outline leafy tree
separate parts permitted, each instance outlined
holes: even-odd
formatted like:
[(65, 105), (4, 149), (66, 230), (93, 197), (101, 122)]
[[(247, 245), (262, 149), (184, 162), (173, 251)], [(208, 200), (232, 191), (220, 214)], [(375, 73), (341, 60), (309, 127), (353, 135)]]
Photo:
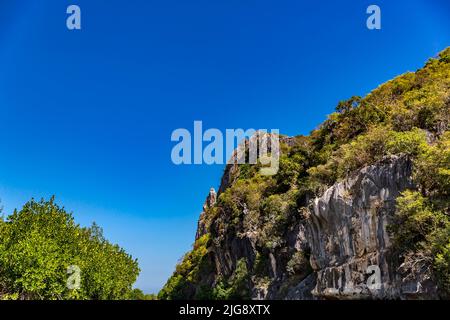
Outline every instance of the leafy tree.
[(157, 300), (157, 296), (153, 294), (146, 294), (140, 289), (136, 288), (131, 291), (129, 296), (129, 300)]
[(336, 111), (339, 113), (345, 113), (350, 111), (356, 108), (360, 105), (362, 99), (358, 96), (354, 96), (350, 98), (351, 99), (340, 101), (338, 104), (336, 108)]
[[(102, 231), (96, 224), (89, 228), (82, 228), (74, 222), (73, 216), (55, 203), (54, 197), (48, 201), (42, 200), (38, 202), (34, 200), (29, 201), (20, 211), (15, 210), (13, 214), (0, 223), (0, 283), (3, 293), (9, 296), (14, 295), (20, 299), (126, 299), (130, 293), (132, 285), (135, 281), (139, 272), (137, 261), (132, 259), (120, 246), (110, 244), (103, 236)], [(69, 266), (75, 266), (80, 272), (80, 285), (73, 287), (68, 286), (69, 277), (78, 275), (68, 273)]]

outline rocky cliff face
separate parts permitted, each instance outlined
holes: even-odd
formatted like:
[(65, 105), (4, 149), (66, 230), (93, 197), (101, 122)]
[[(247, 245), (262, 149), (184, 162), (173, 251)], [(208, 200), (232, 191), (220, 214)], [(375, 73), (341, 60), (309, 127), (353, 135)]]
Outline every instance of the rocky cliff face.
[[(280, 143), (274, 146), (279, 158), (279, 170), (272, 175), (261, 174), (262, 164), (243, 161), (251, 158), (251, 146), (257, 135), (242, 143), (226, 166), (217, 195), (212, 189), (203, 207), (193, 248), (184, 258), (158, 296), (163, 299), (397, 299), (446, 298), (450, 297), (450, 142), (449, 124), (450, 104), (450, 47), (415, 73), (407, 73), (380, 86), (365, 97), (353, 97), (338, 104), (335, 112), (308, 136), (278, 137)], [(273, 152), (271, 142), (266, 149)]]
[(208, 209), (212, 208), (215, 204), (217, 199), (217, 195), (215, 189), (211, 188), (203, 206), (203, 210), (200, 215), (198, 222), (195, 240), (197, 240), (207, 233), (205, 221), (207, 212)]
[(433, 283), (422, 274), (416, 275), (408, 274), (408, 278), (399, 272), (399, 259), (391, 251), (391, 242), (387, 227), (395, 212), (395, 200), (403, 190), (414, 187), (411, 179), (412, 165), (406, 157), (391, 157), (371, 166), (365, 167), (353, 176), (329, 188), (321, 197), (314, 200), (309, 212), (309, 218), (305, 224), (307, 242), (311, 249), (310, 263), (317, 277), (316, 284), (312, 292), (315, 297), (326, 298), (382, 298), (431, 297), (436, 295), (436, 289)]
[[(284, 235), (286, 246), (267, 252), (267, 259), (268, 278), (265, 283), (254, 277), (248, 282), (251, 288), (250, 299), (320, 299), (385, 298), (437, 298), (436, 286), (425, 273), (414, 274), (411, 270), (402, 270), (399, 259), (391, 249), (391, 242), (387, 227), (395, 211), (395, 200), (402, 190), (414, 187), (411, 178), (412, 166), (407, 157), (392, 156), (360, 170), (345, 180), (334, 185), (325, 191), (322, 196), (313, 199), (307, 211), (303, 212), (302, 218), (295, 220)], [(226, 232), (221, 231), (218, 222), (213, 227), (213, 232), (217, 237), (210, 249), (209, 255), (214, 267), (215, 280), (220, 276), (231, 276), (236, 268), (239, 260), (244, 258), (250, 266), (255, 266), (258, 254), (257, 230), (239, 229)], [(297, 252), (308, 252), (309, 259), (298, 277), (290, 277), (287, 270), (288, 258)], [(205, 233), (203, 224), (199, 222), (197, 238)], [(216, 196), (211, 190), (206, 203), (209, 205)]]

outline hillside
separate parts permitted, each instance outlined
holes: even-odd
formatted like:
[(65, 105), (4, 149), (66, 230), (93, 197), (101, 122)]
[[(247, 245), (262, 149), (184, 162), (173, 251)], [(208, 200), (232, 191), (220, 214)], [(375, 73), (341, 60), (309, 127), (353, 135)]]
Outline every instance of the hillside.
[(193, 249), (186, 254), (159, 294), (160, 299), (300, 299), (399, 298), (403, 299), (448, 298), (450, 293), (450, 135), (449, 131), (450, 97), (450, 48), (447, 48), (417, 71), (406, 73), (381, 85), (365, 97), (354, 97), (338, 103), (334, 113), (308, 136), (285, 137), (281, 139), (280, 169), (275, 176), (260, 176), (257, 165), (227, 165), (217, 194), (211, 189), (201, 213)]

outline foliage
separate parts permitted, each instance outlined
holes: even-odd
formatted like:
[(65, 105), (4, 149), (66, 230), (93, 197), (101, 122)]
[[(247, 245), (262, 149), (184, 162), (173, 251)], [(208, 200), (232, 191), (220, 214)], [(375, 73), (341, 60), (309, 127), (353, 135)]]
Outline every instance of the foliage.
[(248, 281), (249, 283), (249, 274), (247, 266), (246, 258), (242, 258), (237, 261), (235, 270), (231, 277), (227, 280), (219, 281), (218, 285), (214, 288), (213, 293), (213, 298), (218, 300), (243, 299), (249, 299), (250, 295)]
[(263, 248), (271, 249), (272, 250), (278, 247), (281, 247), (284, 242), (283, 236), (292, 217), (295, 212), (294, 210), (295, 204), (293, 192), (290, 192), (282, 195), (275, 194), (268, 197), (261, 203), (261, 216), (259, 220), (260, 224), (258, 229), (260, 230), (258, 240), (259, 245)]
[[(442, 289), (448, 294), (450, 291), (450, 240), (445, 245), (441, 247), (438, 253), (436, 254), (434, 264), (438, 280)], [(447, 235), (447, 240), (450, 236), (449, 235), (450, 231), (448, 228), (446, 231)]]
[(263, 252), (257, 252), (256, 254), (255, 261), (253, 265), (253, 271), (252, 269), (253, 274), (260, 278), (261, 278), (267, 275), (268, 273), (269, 257)]
[(450, 219), (449, 215), (435, 208), (431, 199), (423, 196), (420, 192), (407, 190), (401, 196), (397, 198), (397, 209), (395, 222), (389, 226), (389, 230), (393, 233), (394, 245), (399, 252), (421, 252), (421, 260), (423, 260), (423, 256), (431, 258), (433, 268), (437, 279), (442, 291), (446, 294), (450, 294), (450, 256), (449, 252), (450, 244)]
[(447, 216), (442, 212), (434, 210), (429, 200), (416, 191), (405, 190), (401, 196), (397, 198), (396, 223), (390, 226), (390, 230), (393, 232), (395, 245), (403, 250), (416, 248), (418, 246), (422, 246), (424, 241), (430, 240), (433, 236), (433, 233), (440, 229), (445, 228), (449, 221)]
[[(136, 279), (139, 272), (137, 261), (132, 259), (120, 246), (110, 244), (103, 236), (102, 231), (96, 224), (89, 228), (82, 228), (74, 222), (72, 215), (56, 204), (53, 197), (50, 201), (42, 201), (38, 202), (31, 200), (20, 211), (16, 211), (5, 220), (0, 223), (0, 282), (4, 296), (25, 299), (126, 299), (131, 291), (131, 287)], [(67, 285), (68, 277), (68, 267), (73, 265), (78, 266), (81, 272), (81, 285), (79, 289), (69, 289)]]
[(297, 186), (298, 182), (298, 178), (304, 173), (303, 163), (307, 162), (303, 155), (296, 153), (292, 153), (294, 154), (288, 155), (282, 154), (280, 158), (279, 169), (275, 177), (277, 189), (276, 190), (277, 193), (284, 193), (293, 187)]
[[(158, 295), (158, 299), (169, 300), (174, 300), (181, 299), (186, 296), (188, 290), (194, 290), (193, 284), (198, 283), (201, 275), (210, 272), (210, 266), (208, 254), (208, 248), (210, 240), (210, 234), (205, 234), (194, 242), (193, 249), (184, 256), (181, 262), (177, 265), (174, 273), (160, 291)], [(198, 294), (197, 298), (205, 298), (205, 293), (203, 289), (196, 293)]]
[(141, 289), (135, 288), (130, 292), (128, 300), (157, 300), (157, 296), (153, 294), (145, 294)]
[(426, 151), (427, 147), (426, 135), (424, 131), (417, 128), (404, 132), (397, 132), (389, 129), (389, 127), (371, 127), (366, 134), (359, 135), (356, 139), (339, 147), (332, 155), (326, 163), (307, 169), (311, 179), (324, 184), (329, 185), (340, 179), (344, 178), (356, 170), (376, 162), (389, 155), (402, 154), (414, 157), (421, 155)]
[(435, 198), (441, 197), (445, 201), (446, 198), (447, 206), (450, 189), (450, 132), (446, 131), (435, 144), (427, 146), (422, 153), (420, 153), (415, 163), (415, 179), (418, 183), (424, 193)]
[(311, 272), (311, 267), (309, 263), (308, 259), (302, 251), (296, 251), (288, 262), (287, 265), (287, 270), (290, 275), (306, 275)]

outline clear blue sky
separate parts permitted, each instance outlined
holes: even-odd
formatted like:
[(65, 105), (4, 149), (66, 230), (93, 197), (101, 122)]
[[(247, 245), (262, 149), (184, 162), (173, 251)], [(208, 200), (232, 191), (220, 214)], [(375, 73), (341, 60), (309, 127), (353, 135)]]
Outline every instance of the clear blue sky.
[[(417, 69), (429, 58), (450, 44), (450, 1), (363, 1), (167, 0), (154, 1), (70, 0), (0, 0), (0, 198), (7, 214), (31, 198), (49, 197), (55, 193), (58, 202), (74, 213), (76, 220), (84, 226), (96, 221), (104, 230), (107, 238), (123, 247), (139, 260), (142, 270), (137, 286), (148, 292), (156, 292), (172, 272), (177, 261), (192, 245), (199, 212), (210, 187), (218, 187), (223, 166), (175, 166), (170, 160), (171, 132), (177, 128), (192, 128), (194, 120), (202, 120), (206, 128), (276, 128), (288, 135), (307, 134), (330, 114), (338, 101), (354, 95), (364, 95), (381, 83), (403, 72)], [(82, 11), (82, 31), (68, 31), (65, 24), (68, 4), (78, 4)], [(373, 32), (366, 28), (366, 7), (371, 4), (380, 5), (382, 12), (382, 30)]]

